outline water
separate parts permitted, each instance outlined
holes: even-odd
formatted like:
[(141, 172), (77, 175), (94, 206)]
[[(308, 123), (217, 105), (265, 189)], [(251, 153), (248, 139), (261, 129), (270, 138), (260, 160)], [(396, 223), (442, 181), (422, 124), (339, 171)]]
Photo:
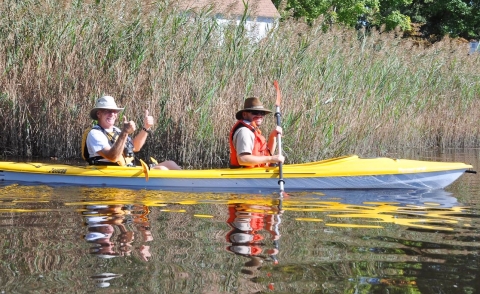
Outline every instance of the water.
[[(323, 191), (291, 194), (281, 199), (277, 193), (262, 195), (232, 194), (205, 192), (193, 193), (102, 188), (34, 186), (0, 183), (0, 214), (1, 238), (0, 293), (480, 293), (479, 262), (480, 236), (479, 205), (480, 185), (479, 174), (466, 174), (446, 190), (428, 191)], [(449, 153), (427, 157), (432, 160), (459, 161), (472, 164), (477, 171), (479, 164), (477, 149), (464, 153)]]

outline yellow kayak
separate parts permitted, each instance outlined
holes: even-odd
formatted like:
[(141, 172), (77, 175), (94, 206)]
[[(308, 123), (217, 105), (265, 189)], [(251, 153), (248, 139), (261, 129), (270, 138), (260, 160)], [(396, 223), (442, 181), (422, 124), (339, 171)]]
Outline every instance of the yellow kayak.
[[(77, 166), (61, 164), (6, 162), (0, 162), (0, 181), (27, 182), (33, 183), (96, 186), (129, 187), (166, 190), (171, 189), (199, 189), (215, 191), (219, 189), (232, 191), (253, 189), (260, 190), (278, 189), (279, 172), (278, 167), (256, 168), (189, 170), (145, 170), (142, 166), (134, 167), (106, 166)], [(456, 162), (439, 162), (402, 159), (378, 158), (360, 158), (355, 155), (314, 162), (299, 164), (283, 164), (283, 178), (286, 190), (358, 189), (442, 189), (449, 185), (457, 179), (466, 171), (472, 168), (472, 165)]]

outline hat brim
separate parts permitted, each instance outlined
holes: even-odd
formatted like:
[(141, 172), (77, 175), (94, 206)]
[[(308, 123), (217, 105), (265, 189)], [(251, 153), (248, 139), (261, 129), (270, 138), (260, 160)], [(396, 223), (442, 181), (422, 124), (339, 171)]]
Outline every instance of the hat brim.
[(122, 111), (125, 109), (123, 108), (95, 108), (90, 111), (90, 117), (95, 120), (98, 120), (97, 111), (104, 109), (113, 110)]
[(263, 111), (267, 113), (268, 114), (273, 112), (267, 109), (261, 108), (247, 108), (238, 111), (235, 116), (237, 120), (241, 120), (243, 119), (242, 112), (247, 111)]

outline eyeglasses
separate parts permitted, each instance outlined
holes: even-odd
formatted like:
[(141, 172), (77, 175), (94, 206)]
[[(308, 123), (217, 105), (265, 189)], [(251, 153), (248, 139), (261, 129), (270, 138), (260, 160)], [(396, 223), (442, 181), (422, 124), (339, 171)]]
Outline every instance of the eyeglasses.
[(110, 113), (117, 114), (120, 112), (117, 110), (103, 109), (102, 112), (108, 114)]
[(266, 112), (262, 111), (248, 111), (253, 115), (258, 115), (265, 116), (266, 114)]

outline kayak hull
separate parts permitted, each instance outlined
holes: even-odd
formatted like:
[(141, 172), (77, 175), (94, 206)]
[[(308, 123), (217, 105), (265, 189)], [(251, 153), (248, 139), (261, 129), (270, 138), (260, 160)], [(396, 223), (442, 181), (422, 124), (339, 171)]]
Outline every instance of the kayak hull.
[[(92, 166), (75, 166), (55, 164), (0, 162), (0, 180), (6, 181), (51, 184), (120, 187), (130, 187), (167, 190), (172, 189), (194, 190), (198, 189), (215, 191), (216, 190), (276, 190), (279, 186), (278, 168), (252, 168), (166, 171), (153, 169), (148, 172), (148, 182), (145, 171), (140, 167)], [(283, 173), (286, 190), (362, 189), (442, 189), (449, 185), (460, 177), (471, 166), (463, 163), (402, 160), (384, 158), (362, 159), (357, 156), (346, 156), (344, 157), (303, 164), (283, 165)]]
[[(219, 188), (223, 189), (236, 188), (242, 189), (254, 187), (256, 189), (278, 189), (278, 179), (231, 179), (227, 178), (213, 179), (204, 179), (200, 178), (192, 179), (174, 178), (176, 179), (162, 178), (150, 178), (148, 182), (143, 178), (103, 177), (69, 176), (67, 175), (53, 175), (37, 174), (26, 181), (25, 175), (14, 172), (4, 172), (4, 180), (18, 182), (27, 182), (49, 184), (63, 184), (119, 187), (126, 186), (163, 189), (174, 188)], [(302, 190), (347, 189), (441, 189), (449, 185), (464, 173), (464, 171), (446, 171), (444, 172), (420, 173), (405, 175), (388, 175), (345, 177), (292, 178), (285, 178), (284, 181), (287, 189)]]

